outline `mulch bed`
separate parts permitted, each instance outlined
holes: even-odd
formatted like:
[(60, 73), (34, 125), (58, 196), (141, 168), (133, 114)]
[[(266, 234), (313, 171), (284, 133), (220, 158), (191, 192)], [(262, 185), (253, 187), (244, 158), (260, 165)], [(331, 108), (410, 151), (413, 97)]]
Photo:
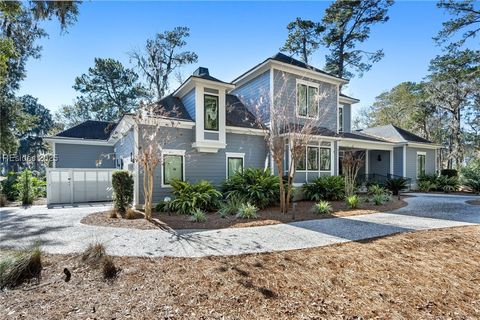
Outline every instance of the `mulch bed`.
[(153, 213), (154, 222), (150, 222), (146, 220), (141, 212), (137, 212), (134, 219), (117, 219), (109, 217), (109, 212), (100, 212), (94, 213), (82, 219), (81, 223), (100, 226), (133, 228), (142, 229), (154, 229), (158, 228), (177, 229), (208, 229), (237, 228), (267, 225), (298, 221), (351, 216), (375, 213), (378, 212), (388, 212), (406, 206), (403, 195), (400, 201), (395, 196), (390, 202), (376, 207), (373, 203), (361, 203), (359, 209), (352, 210), (348, 208), (344, 201), (335, 201), (331, 202), (334, 213), (327, 215), (322, 215), (316, 214), (311, 210), (315, 202), (307, 201), (296, 202), (295, 216), (292, 220), (292, 213), (285, 215), (281, 213), (279, 207), (273, 207), (258, 211), (258, 218), (250, 220), (238, 219), (234, 216), (229, 216), (222, 219), (218, 213), (208, 213), (207, 218), (205, 222), (194, 222), (190, 221), (190, 216), (184, 215), (161, 213)]
[[(480, 245), (480, 226), (471, 226), (440, 230), (407, 233), (376, 239), (304, 250), (225, 257), (188, 258), (149, 258), (115, 257), (114, 262), (121, 270), (116, 280), (109, 282), (102, 280), (101, 271), (78, 265), (78, 257), (48, 254), (43, 258), (44, 268), (40, 288), (33, 284), (0, 294), (0, 319), (374, 319), (480, 319)], [(72, 274), (70, 282), (64, 282), (63, 270), (67, 266)]]

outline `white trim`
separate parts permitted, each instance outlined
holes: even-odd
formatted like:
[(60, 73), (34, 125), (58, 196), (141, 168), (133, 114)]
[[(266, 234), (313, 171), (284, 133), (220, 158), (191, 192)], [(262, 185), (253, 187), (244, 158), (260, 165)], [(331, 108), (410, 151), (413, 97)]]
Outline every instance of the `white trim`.
[(134, 137), (133, 148), (132, 152), (135, 160), (134, 165), (134, 204), (136, 207), (140, 206), (140, 193), (139, 174), (140, 170), (139, 169), (138, 159), (139, 147), (139, 133), (138, 126), (136, 125), (134, 126), (133, 137)]
[(113, 146), (115, 142), (105, 140), (91, 139), (74, 138), (70, 138), (64, 137), (66, 138), (58, 137), (45, 137), (43, 140), (50, 143), (69, 144), (89, 145), (108, 146)]
[(415, 143), (409, 142), (408, 141), (407, 146), (412, 147), (418, 148), (433, 149), (438, 149), (442, 148), (442, 146), (437, 144), (419, 143)]
[(231, 90), (235, 88), (235, 84), (221, 82), (204, 79), (200, 78), (196, 76), (190, 76), (183, 84), (172, 93), (172, 95), (180, 98), (182, 97), (193, 89), (201, 85), (209, 87), (225, 89), (229, 89)]
[(53, 154), (52, 161), (52, 167), (55, 168), (56, 168), (56, 143), (53, 141), (51, 142), (52, 146), (52, 156)]
[(389, 151), (390, 155), (390, 174), (394, 175), (394, 150), (392, 149)]
[[(269, 94), (270, 94), (269, 115), (269, 128), (272, 128), (272, 116), (273, 112), (272, 111), (274, 107), (274, 77), (275, 73), (273, 68), (270, 65), (270, 90)], [(269, 155), (270, 161), (270, 167), (271, 173), (274, 173), (274, 167), (275, 165), (272, 153), (270, 149), (268, 153)]]
[[(337, 112), (337, 133), (344, 132), (345, 132), (344, 123), (345, 123), (344, 118), (345, 114), (344, 113), (344, 106), (342, 105), (338, 105)], [(340, 109), (342, 112), (342, 120), (340, 123)], [(342, 130), (339, 129), (341, 128)]]
[(415, 162), (416, 170), (416, 178), (420, 177), (419, 176), (418, 160), (418, 156), (420, 155), (424, 156), (425, 163), (424, 164), (424, 172), (426, 173), (427, 155), (427, 153), (423, 151), (417, 151), (416, 154)]
[(336, 169), (336, 173), (334, 174), (339, 175), (339, 167), (340, 163), (339, 150), (339, 145), (338, 140), (335, 144), (336, 150), (336, 160), (337, 164)]
[[(319, 119), (320, 115), (320, 103), (317, 99), (317, 98), (316, 96), (315, 101), (317, 105), (317, 111), (316, 115), (312, 117), (308, 115), (309, 111), (308, 100), (308, 95), (309, 87), (316, 88), (317, 90), (317, 96), (320, 92), (320, 84), (318, 83), (296, 78), (295, 93), (295, 114), (297, 118), (308, 119), (312, 119), (316, 120)], [(307, 107), (306, 111), (307, 115), (300, 115), (299, 112), (298, 90), (298, 85), (300, 84), (301, 85), (305, 85), (307, 88), (306, 97)]]
[(351, 105), (360, 102), (360, 100), (354, 98), (350, 98), (342, 96), (339, 96), (339, 102), (342, 103)]
[(185, 181), (186, 177), (185, 176), (185, 166), (186, 166), (185, 162), (185, 158), (186, 150), (172, 149), (163, 149), (161, 155), (161, 163), (160, 161), (161, 167), (161, 187), (164, 188), (171, 188), (173, 187), (169, 184), (164, 184), (164, 161), (163, 156), (166, 155), (171, 155), (182, 156), (182, 181)]
[(416, 151), (417, 155), (425, 155), (426, 157), (427, 153), (424, 151), (417, 151), (417, 153)]
[(407, 177), (406, 169), (407, 169), (406, 163), (407, 161), (407, 147), (405, 144), (403, 147), (403, 155), (402, 153), (403, 159), (403, 167), (402, 169), (403, 173), (403, 177)]
[(231, 158), (242, 158), (242, 171), (245, 167), (245, 153), (238, 153), (230, 152), (226, 152), (225, 155), (226, 168), (226, 172), (225, 176), (227, 180), (228, 178), (228, 159)]
[(339, 146), (341, 147), (354, 148), (362, 149), (379, 150), (393, 150), (393, 146), (394, 147), (392, 143), (377, 142), (371, 141), (362, 141), (355, 139), (347, 139), (341, 138), (339, 141)]
[[(317, 177), (321, 177), (321, 173), (330, 173), (333, 177), (334, 173), (334, 152), (333, 147), (334, 149), (334, 143), (330, 141), (330, 146), (321, 146), (321, 140), (318, 145), (308, 144), (305, 147), (305, 170), (301, 170), (295, 169), (296, 172), (305, 173), (305, 179), (308, 183), (308, 173), (317, 173)], [(308, 148), (318, 148), (318, 170), (312, 170), (308, 169)], [(321, 149), (330, 149), (330, 170), (321, 170)], [(291, 156), (291, 151), (288, 147), (289, 153), (289, 163), (294, 161)]]
[(371, 150), (366, 149), (365, 152), (365, 173), (368, 177), (369, 171), (369, 151)]
[(230, 126), (226, 126), (226, 132), (229, 133), (237, 134), (252, 135), (264, 136), (265, 135), (265, 131), (262, 129), (250, 128), (238, 127)]
[(192, 143), (192, 148), (196, 148), (198, 152), (209, 153), (217, 153), (219, 149), (222, 149), (226, 147), (226, 144), (214, 140), (211, 140), (207, 141), (199, 141)]

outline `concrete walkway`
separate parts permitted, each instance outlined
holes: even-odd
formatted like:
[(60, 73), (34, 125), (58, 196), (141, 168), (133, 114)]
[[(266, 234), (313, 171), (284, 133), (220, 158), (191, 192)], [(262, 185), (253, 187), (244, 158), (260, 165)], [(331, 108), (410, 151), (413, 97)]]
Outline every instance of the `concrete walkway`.
[(352, 217), (316, 220), (257, 227), (188, 232), (169, 232), (161, 230), (144, 230), (89, 226), (80, 223), (81, 218), (93, 212), (106, 210), (109, 205), (93, 205), (48, 209), (44, 206), (37, 206), (26, 209), (20, 208), (2, 208), (0, 216), (0, 247), (9, 248), (18, 248), (26, 246), (35, 241), (40, 241), (44, 250), (51, 253), (67, 253), (80, 252), (90, 243), (96, 241), (104, 243), (109, 254), (125, 256), (155, 256), (196, 257), (214, 255), (231, 255), (288, 250), (315, 247), (388, 235), (393, 233), (480, 224), (480, 206), (468, 205), (465, 201), (479, 198), (471, 196), (424, 194), (416, 194), (416, 197), (408, 198), (408, 206), (390, 213), (381, 213)]

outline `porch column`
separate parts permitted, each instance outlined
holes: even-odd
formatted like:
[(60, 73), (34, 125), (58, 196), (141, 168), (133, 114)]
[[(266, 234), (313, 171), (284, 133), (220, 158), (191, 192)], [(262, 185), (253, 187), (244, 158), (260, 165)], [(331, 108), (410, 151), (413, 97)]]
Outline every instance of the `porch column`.
[(392, 174), (393, 176), (394, 170), (394, 159), (393, 152), (394, 152), (392, 148), (389, 152), (390, 152), (390, 174)]
[(367, 148), (365, 151), (365, 175), (368, 176), (369, 172), (369, 151)]

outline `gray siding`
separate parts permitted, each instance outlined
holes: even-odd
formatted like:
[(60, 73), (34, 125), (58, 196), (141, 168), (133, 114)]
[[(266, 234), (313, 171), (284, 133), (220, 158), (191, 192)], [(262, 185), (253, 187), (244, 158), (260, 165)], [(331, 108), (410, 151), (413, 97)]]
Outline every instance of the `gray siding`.
[[(337, 89), (336, 85), (308, 78), (277, 70), (274, 70), (274, 106), (287, 105), (290, 115), (294, 120), (296, 117), (296, 79), (299, 79), (319, 84), (319, 92), (320, 96), (319, 107), (319, 118), (315, 126), (324, 127), (336, 132), (337, 128), (337, 111), (338, 107), (337, 100)], [(301, 123), (305, 121), (300, 117), (296, 123)]]
[[(200, 180), (207, 180), (218, 186), (226, 177), (226, 152), (232, 152), (245, 153), (245, 161), (244, 166), (249, 167), (264, 168), (266, 155), (264, 138), (261, 136), (234, 134), (227, 133), (226, 140), (227, 145), (225, 149), (221, 149), (216, 153), (199, 153), (191, 147), (193, 140), (193, 130), (189, 129), (169, 129), (176, 131), (172, 133), (176, 138), (164, 148), (169, 149), (186, 150), (185, 161), (185, 180), (191, 182), (196, 182)], [(154, 194), (154, 202), (158, 202), (166, 196), (170, 195), (171, 188), (161, 188), (162, 166), (160, 163), (155, 171)], [(140, 166), (140, 174), (139, 178), (140, 184), (139, 188), (140, 192), (140, 203), (143, 203), (143, 174)]]
[(238, 87), (234, 89), (231, 93), (237, 96), (247, 108), (251, 112), (255, 115), (262, 111), (262, 115), (264, 122), (269, 121), (270, 99), (270, 71), (268, 70), (262, 74), (257, 77)]
[[(103, 161), (98, 168), (115, 168), (115, 164), (113, 158), (114, 151), (113, 146), (101, 146), (89, 145), (73, 144), (55, 143), (55, 152), (58, 157), (58, 161), (56, 163), (56, 168), (97, 168), (96, 163), (97, 159)], [(110, 155), (110, 159), (108, 159), (108, 155)]]
[[(369, 174), (378, 174), (386, 176), (386, 175), (390, 173), (390, 151), (378, 150), (370, 150), (369, 153)], [(378, 156), (380, 156), (381, 160), (382, 161), (378, 161)]]
[(425, 166), (425, 170), (427, 174), (435, 173), (435, 150), (409, 147), (407, 145), (406, 154), (406, 167), (407, 177), (412, 178), (412, 181), (416, 181), (417, 175), (417, 152), (426, 152)]
[(194, 88), (184, 96), (181, 98), (182, 102), (184, 105), (191, 118), (195, 121), (196, 117), (195, 106), (195, 88)]
[(348, 132), (347, 133), (351, 132), (351, 105), (347, 104), (343, 104), (343, 122), (344, 132)]
[[(134, 139), (133, 128), (123, 137), (115, 144), (114, 149), (116, 157), (116, 169), (128, 170), (131, 162), (131, 154), (134, 153)], [(132, 165), (130, 169), (134, 170), (133, 169)]]
[(394, 175), (403, 176), (404, 176), (403, 167), (403, 147), (395, 147), (394, 150)]

